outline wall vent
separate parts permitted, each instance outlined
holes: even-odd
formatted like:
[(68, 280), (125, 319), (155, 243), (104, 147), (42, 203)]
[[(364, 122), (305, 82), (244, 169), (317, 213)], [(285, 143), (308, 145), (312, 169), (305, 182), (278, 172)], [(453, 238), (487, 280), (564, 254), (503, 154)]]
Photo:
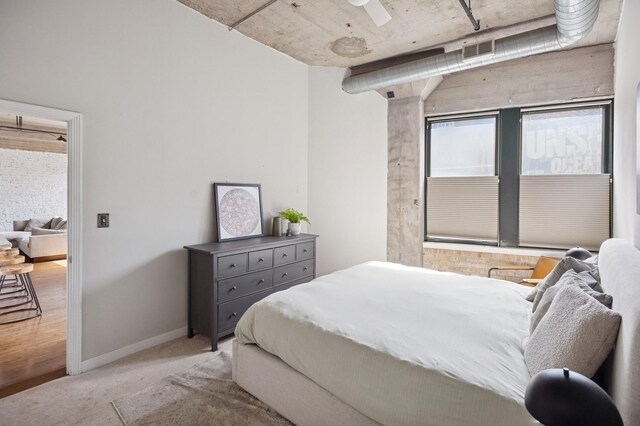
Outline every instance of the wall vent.
[(466, 46), (462, 48), (463, 61), (469, 61), (495, 54), (495, 41), (493, 40), (482, 42), (482, 43)]

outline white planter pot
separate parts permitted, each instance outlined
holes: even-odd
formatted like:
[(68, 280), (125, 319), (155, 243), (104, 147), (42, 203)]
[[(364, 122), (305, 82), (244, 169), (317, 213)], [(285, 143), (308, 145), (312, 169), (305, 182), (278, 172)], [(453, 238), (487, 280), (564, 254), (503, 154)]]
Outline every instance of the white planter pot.
[(288, 226), (289, 232), (290, 230), (291, 235), (299, 235), (301, 232), (301, 223), (293, 223), (289, 222)]

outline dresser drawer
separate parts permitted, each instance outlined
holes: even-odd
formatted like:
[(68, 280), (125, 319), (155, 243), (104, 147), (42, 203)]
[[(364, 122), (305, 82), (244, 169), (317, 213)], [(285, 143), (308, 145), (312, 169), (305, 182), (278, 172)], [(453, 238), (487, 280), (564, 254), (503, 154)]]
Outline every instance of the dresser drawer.
[(295, 261), (296, 248), (295, 245), (287, 245), (289, 246), (278, 247), (274, 249), (274, 266), (280, 265), (291, 262)]
[(272, 279), (273, 273), (270, 269), (265, 271), (259, 272), (219, 281), (218, 284), (218, 302), (221, 303), (247, 295), (272, 288)]
[(296, 260), (302, 260), (309, 259), (314, 257), (314, 242), (308, 242), (306, 243), (296, 244)]
[(270, 294), (271, 294), (271, 290), (250, 295), (231, 301), (224, 303), (218, 305), (218, 326), (217, 332), (220, 333), (234, 328), (241, 317), (251, 305), (259, 301)]
[(307, 276), (314, 275), (313, 264), (313, 259), (282, 266), (274, 269), (273, 285), (275, 286)]
[(218, 270), (218, 277), (224, 277), (236, 275), (247, 272), (247, 253), (240, 253), (242, 254), (231, 255), (227, 256), (219, 257), (217, 262)]
[(254, 271), (273, 267), (273, 252), (272, 248), (267, 250), (263, 250), (251, 252), (249, 254), (249, 265), (248, 267), (249, 271)]

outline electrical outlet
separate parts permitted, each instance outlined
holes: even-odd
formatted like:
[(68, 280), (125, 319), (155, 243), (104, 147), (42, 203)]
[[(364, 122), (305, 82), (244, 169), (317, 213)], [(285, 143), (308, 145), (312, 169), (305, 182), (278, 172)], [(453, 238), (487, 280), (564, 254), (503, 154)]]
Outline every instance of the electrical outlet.
[(109, 226), (109, 213), (99, 213), (97, 216), (97, 227), (100, 228), (108, 228)]

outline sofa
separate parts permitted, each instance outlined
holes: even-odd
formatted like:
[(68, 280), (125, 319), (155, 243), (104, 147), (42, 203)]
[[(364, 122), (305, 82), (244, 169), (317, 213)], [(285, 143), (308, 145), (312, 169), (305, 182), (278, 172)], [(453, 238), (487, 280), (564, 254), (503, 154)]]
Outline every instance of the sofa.
[(0, 233), (0, 237), (10, 241), (13, 247), (18, 247), (22, 253), (34, 262), (41, 261), (61, 259), (66, 258), (67, 252), (67, 220), (60, 217), (49, 217), (45, 218), (34, 218), (26, 220), (13, 221), (13, 232)]

